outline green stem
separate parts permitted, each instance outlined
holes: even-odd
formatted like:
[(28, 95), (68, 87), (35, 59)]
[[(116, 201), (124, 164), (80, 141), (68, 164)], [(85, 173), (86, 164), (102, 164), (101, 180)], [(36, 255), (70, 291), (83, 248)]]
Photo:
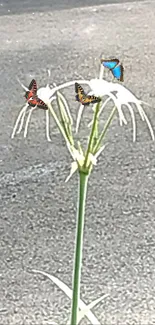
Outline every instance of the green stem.
[(89, 139), (89, 141), (87, 149), (84, 163), (83, 168), (87, 168), (87, 164), (89, 153), (91, 152), (92, 146), (94, 139), (96, 127), (97, 120), (100, 106), (100, 101), (96, 106), (95, 112), (94, 115), (92, 127)]
[(93, 152), (94, 156), (100, 147), (102, 140), (103, 140), (106, 133), (108, 129), (110, 124), (112, 121), (116, 111), (116, 107), (114, 107), (105, 125), (103, 130), (100, 135), (95, 146), (93, 150)]
[(79, 174), (79, 192), (78, 205), (77, 222), (76, 239), (75, 254), (74, 261), (73, 282), (72, 305), (71, 308), (71, 325), (77, 325), (78, 318), (78, 314), (79, 310), (78, 307), (80, 295), (80, 282), (81, 276), (82, 258), (83, 242), (84, 222), (85, 208), (87, 189), (89, 175), (84, 173), (80, 171)]

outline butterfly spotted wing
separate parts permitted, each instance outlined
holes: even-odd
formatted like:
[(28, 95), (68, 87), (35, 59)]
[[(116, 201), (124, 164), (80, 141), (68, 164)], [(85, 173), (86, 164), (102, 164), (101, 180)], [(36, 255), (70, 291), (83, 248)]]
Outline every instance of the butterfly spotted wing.
[(101, 59), (101, 64), (103, 64), (103, 66), (109, 69), (112, 73), (114, 77), (118, 80), (123, 81), (124, 73), (124, 69), (122, 65), (120, 63), (118, 59), (113, 59), (107, 60)]
[(81, 102), (81, 104), (86, 106), (87, 105), (91, 104), (92, 103), (96, 103), (101, 101), (101, 99), (95, 96), (86, 95), (83, 88), (82, 88), (80, 84), (76, 83), (75, 84), (75, 90), (76, 94), (77, 94), (75, 98), (76, 98), (77, 101)]
[(33, 107), (37, 106), (38, 108), (47, 109), (48, 109), (47, 105), (39, 98), (38, 99), (37, 92), (37, 84), (35, 80), (33, 79), (30, 84), (28, 88), (29, 88), (29, 91), (26, 92), (25, 96), (29, 105), (32, 107)]
[(86, 96), (86, 95), (83, 88), (79, 85), (81, 84), (75, 83), (75, 91), (77, 95), (76, 96), (76, 100), (81, 102)]
[(36, 95), (37, 91), (37, 85), (35, 80), (33, 78), (29, 85), (28, 89), (30, 90), (26, 92), (24, 96), (27, 100), (29, 98), (32, 97), (32, 95)]
[(47, 110), (48, 108), (48, 107), (41, 99), (37, 97), (37, 107), (43, 109)]

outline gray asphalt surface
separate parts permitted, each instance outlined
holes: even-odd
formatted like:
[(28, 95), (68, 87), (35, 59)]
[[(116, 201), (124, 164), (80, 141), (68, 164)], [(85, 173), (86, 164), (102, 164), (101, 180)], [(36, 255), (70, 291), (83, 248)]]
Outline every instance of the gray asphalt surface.
[[(59, 324), (65, 324), (69, 312), (70, 302), (60, 290), (44, 277), (36, 276), (28, 272), (33, 268), (48, 272), (58, 277), (71, 287), (72, 262), (74, 249), (76, 201), (77, 197), (77, 176), (73, 177), (67, 184), (64, 182), (69, 172), (71, 160), (53, 121), (51, 121), (51, 143), (47, 142), (45, 136), (45, 115), (41, 110), (33, 114), (27, 139), (23, 139), (23, 134), (17, 136), (12, 141), (10, 137), (15, 119), (23, 103), (23, 91), (16, 80), (17, 75), (26, 85), (34, 76), (40, 86), (47, 84), (47, 68), (52, 68), (51, 82), (60, 83), (81, 77), (90, 78), (97, 77), (99, 57), (102, 52), (105, 57), (114, 56), (120, 58), (125, 67), (125, 85), (155, 108), (155, 92), (154, 88), (155, 70), (154, 50), (155, 46), (154, 32), (155, 28), (155, 3), (152, 1), (123, 4), (104, 5), (86, 8), (75, 8), (67, 10), (4, 15), (0, 17), (0, 96), (1, 100), (0, 139), (0, 194), (1, 198), (0, 205), (0, 324), (6, 325), (29, 324), (34, 325), (51, 324), (52, 320)], [(150, 325), (155, 324), (155, 166), (155, 145), (150, 139), (147, 127), (137, 113), (138, 136), (136, 144), (132, 144), (132, 127), (130, 122), (126, 127), (120, 128), (118, 120), (114, 121), (107, 138), (108, 145), (90, 179), (86, 215), (81, 295), (82, 299), (88, 303), (105, 293), (109, 296), (93, 310), (102, 324), (110, 325), (115, 324), (128, 325), (134, 324)], [(78, 106), (74, 101), (74, 87), (66, 93), (71, 102), (71, 109), (75, 119)], [(155, 110), (147, 107), (146, 110), (155, 129)], [(85, 127), (90, 117), (90, 110), (85, 115)], [(86, 319), (81, 324), (88, 324)], [(86, 128), (82, 133), (86, 136)], [(130, 121), (129, 114), (125, 113)]]
[[(77, 0), (79, 1), (73, 0), (43, 0), (45, 1), (39, 0), (10, 0), (6, 0), (1, 2), (0, 7), (0, 15), (8, 15), (25, 13), (40, 12), (68, 9), (85, 7), (89, 6), (107, 4), (112, 3), (123, 3), (127, 2), (126, 0)], [(127, 0), (129, 1), (128, 2), (132, 2), (135, 0)], [(143, 1), (145, 0), (140, 0)]]

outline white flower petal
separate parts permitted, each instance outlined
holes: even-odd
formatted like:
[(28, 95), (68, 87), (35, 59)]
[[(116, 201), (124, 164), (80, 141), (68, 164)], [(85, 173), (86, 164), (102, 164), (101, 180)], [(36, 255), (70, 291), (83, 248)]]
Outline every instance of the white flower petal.
[(96, 159), (97, 159), (104, 149), (105, 149), (106, 145), (105, 145), (101, 146), (101, 147), (94, 156)]
[(133, 109), (131, 105), (126, 103), (126, 105), (128, 108), (131, 115), (132, 122), (133, 128), (133, 142), (137, 141), (136, 140), (136, 124), (135, 115)]
[(88, 157), (88, 161), (89, 161), (94, 165), (98, 164), (97, 163), (97, 157), (95, 156), (91, 153), (89, 153)]
[(113, 101), (118, 111), (119, 116), (120, 120), (120, 125), (122, 126), (123, 122), (126, 126), (127, 122), (124, 115), (122, 110), (121, 105), (120, 97), (117, 97), (112, 94), (112, 92), (116, 92), (115, 85), (115, 83), (109, 82), (102, 79), (103, 80), (97, 79), (91, 79), (89, 84), (95, 96), (103, 97), (104, 96), (109, 96)]
[(65, 182), (69, 182), (68, 181), (78, 168), (78, 165), (76, 161), (75, 161), (71, 163), (71, 170), (69, 175), (66, 179)]

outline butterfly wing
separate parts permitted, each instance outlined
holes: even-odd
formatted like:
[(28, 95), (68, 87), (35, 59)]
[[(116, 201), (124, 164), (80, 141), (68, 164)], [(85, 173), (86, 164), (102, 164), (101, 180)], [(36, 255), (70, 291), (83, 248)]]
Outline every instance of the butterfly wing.
[(37, 107), (40, 108), (47, 110), (48, 108), (46, 104), (39, 98), (37, 96)]
[(32, 79), (32, 80), (29, 85), (29, 87), (28, 87), (30, 91), (32, 91), (35, 95), (37, 91), (37, 84), (35, 79)]
[(76, 96), (76, 100), (82, 102), (82, 101), (85, 97), (86, 96), (83, 89), (80, 84), (76, 83), (75, 84), (75, 91), (77, 95)]
[(89, 105), (90, 103), (94, 104), (92, 103), (97, 103), (101, 101), (101, 98), (97, 97), (93, 95), (92, 96), (88, 95), (90, 96), (87, 96), (86, 101)]
[(76, 100), (80, 102), (81, 102), (82, 105), (86, 106), (92, 103), (96, 103), (101, 101), (102, 100), (98, 97), (94, 96), (87, 95), (89, 96), (86, 95), (83, 89), (80, 85), (81, 84), (75, 83), (75, 91), (77, 95), (76, 96)]
[(26, 92), (24, 96), (28, 101), (30, 97), (31, 98), (34, 94), (35, 96), (37, 92), (37, 84), (35, 80), (33, 78), (29, 85), (28, 89), (30, 90)]
[(101, 59), (101, 64), (102, 62), (103, 66), (111, 70), (115, 68), (119, 63), (119, 60), (118, 59), (114, 59), (108, 60)]
[(32, 107), (36, 107), (35, 106), (39, 108), (47, 110), (48, 108), (46, 104), (39, 98), (36, 96), (32, 96), (27, 100), (28, 104)]
[(117, 66), (113, 69), (111, 71), (114, 77), (119, 80), (122, 81), (124, 80), (123, 76), (124, 78), (124, 69), (122, 65), (119, 65)]

